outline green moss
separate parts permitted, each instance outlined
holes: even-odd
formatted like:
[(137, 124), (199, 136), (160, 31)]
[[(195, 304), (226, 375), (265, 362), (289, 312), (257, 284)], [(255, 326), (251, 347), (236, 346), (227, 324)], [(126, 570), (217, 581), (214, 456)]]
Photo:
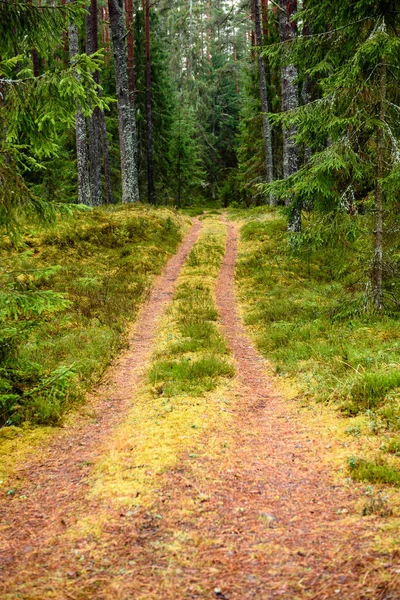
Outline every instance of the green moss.
[(383, 484), (400, 485), (400, 472), (391, 466), (384, 463), (379, 463), (352, 457), (349, 461), (351, 476), (354, 480), (361, 481), (367, 481), (372, 483)]
[(390, 441), (383, 445), (382, 449), (386, 452), (398, 456), (400, 456), (400, 439), (396, 438), (394, 438), (390, 440)]

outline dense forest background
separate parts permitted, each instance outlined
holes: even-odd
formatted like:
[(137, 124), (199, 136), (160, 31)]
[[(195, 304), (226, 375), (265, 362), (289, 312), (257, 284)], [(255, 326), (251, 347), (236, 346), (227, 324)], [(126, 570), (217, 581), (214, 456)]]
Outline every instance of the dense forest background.
[[(40, 222), (54, 225), (41, 244), (72, 248), (77, 229), (63, 230), (72, 214), (92, 213), (94, 206), (143, 203), (182, 209), (193, 215), (205, 207), (235, 210), (269, 206), (285, 219), (284, 231), (276, 232), (275, 240), (285, 240), (279, 251), (300, 268), (306, 279), (328, 277), (339, 284), (328, 317), (338, 320), (395, 318), (400, 305), (399, 280), (398, 192), (400, 183), (399, 117), (400, 13), (389, 0), (344, 0), (339, 7), (325, 0), (183, 0), (92, 0), (85, 2), (41, 0), (4, 0), (0, 2), (0, 220), (5, 263), (1, 285), (3, 422), (19, 410), (17, 402), (31, 389), (40, 390), (64, 385), (72, 373), (48, 366), (43, 371), (29, 358), (29, 369), (15, 367), (19, 349), (33, 327), (70, 306), (72, 290), (47, 284), (61, 277), (54, 265), (29, 263), (35, 244), (32, 240), (13, 255), (28, 224)], [(109, 248), (122, 248), (143, 225), (122, 226), (119, 238), (105, 214), (87, 219), (93, 229), (102, 223), (111, 237)], [(82, 278), (80, 294), (105, 296), (111, 276), (92, 272)], [(178, 242), (177, 224), (161, 220), (168, 249)], [(80, 242), (93, 257), (100, 238), (81, 232)]]

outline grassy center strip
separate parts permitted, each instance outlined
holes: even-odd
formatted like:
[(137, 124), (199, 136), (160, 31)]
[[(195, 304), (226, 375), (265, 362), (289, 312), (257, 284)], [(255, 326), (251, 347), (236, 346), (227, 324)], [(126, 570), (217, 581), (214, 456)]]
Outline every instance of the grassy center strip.
[(225, 341), (220, 332), (217, 321), (218, 317), (215, 300), (215, 287), (225, 249), (226, 237), (226, 226), (214, 219), (207, 218), (204, 223), (204, 227), (179, 277), (175, 295), (161, 326), (158, 345), (155, 351), (147, 382), (134, 398), (134, 406), (127, 420), (118, 428), (102, 461), (97, 465), (93, 485), (93, 494), (116, 504), (133, 507), (151, 505), (155, 494), (162, 484), (160, 476), (175, 465), (179, 458), (186, 456), (188, 461), (196, 458), (202, 434), (217, 421), (228, 419), (229, 390), (234, 370)]

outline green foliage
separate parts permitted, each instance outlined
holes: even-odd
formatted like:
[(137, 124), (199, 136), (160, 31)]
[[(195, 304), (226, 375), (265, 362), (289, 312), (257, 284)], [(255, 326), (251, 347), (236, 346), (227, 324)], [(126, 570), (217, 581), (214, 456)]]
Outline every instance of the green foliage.
[(82, 23), (86, 9), (81, 3), (54, 4), (50, 5), (44, 4), (39, 8), (36, 4), (18, 0), (2, 0), (0, 4), (0, 56), (14, 55), (17, 47), (19, 53), (28, 52), (33, 48), (37, 49), (41, 55), (46, 55), (52, 47), (55, 42), (59, 43), (59, 36), (66, 23), (71, 22), (78, 24)]
[(176, 362), (164, 361), (158, 361), (149, 374), (149, 379), (152, 384), (156, 384), (160, 394), (170, 397), (184, 393), (191, 394), (198, 394), (210, 391), (216, 387), (217, 377), (231, 377), (234, 373), (233, 367), (223, 359), (211, 355), (192, 360), (189, 357)]
[(2, 252), (3, 269), (0, 280), (0, 424), (18, 424), (27, 419), (33, 422), (55, 424), (72, 402), (81, 399), (84, 392), (102, 372), (112, 357), (125, 342), (126, 324), (133, 319), (150, 286), (153, 274), (158, 272), (181, 238), (182, 221), (171, 212), (150, 211), (139, 208), (120, 208), (66, 214), (55, 224), (46, 228), (27, 229), (17, 250), (4, 237)]
[[(278, 180), (269, 185), (261, 184), (259, 190), (287, 202), (291, 199), (298, 206), (337, 218), (346, 212), (356, 219), (370, 213), (369, 225), (371, 238), (375, 229), (373, 218), (378, 210), (378, 187), (383, 186), (384, 206), (384, 235), (393, 224), (399, 179), (399, 97), (396, 71), (400, 56), (400, 43), (398, 35), (399, 15), (387, 1), (373, 3), (368, 0), (342, 2), (339, 10), (327, 1), (310, 0), (298, 17), (299, 22), (306, 22), (313, 34), (302, 36), (289, 44), (273, 44), (266, 47), (264, 53), (276, 68), (289, 60), (301, 66), (303, 78), (309, 78), (314, 88), (313, 100), (300, 108), (276, 116), (273, 120), (276, 126), (295, 127), (298, 149), (308, 148), (313, 154), (297, 172), (285, 180)], [(391, 248), (384, 245), (384, 279), (388, 281), (388, 272), (397, 268), (397, 263), (392, 263)], [(371, 276), (371, 298), (375, 296), (380, 285), (374, 276), (376, 269), (367, 269)], [(365, 265), (380, 255), (380, 251), (370, 247)], [(391, 294), (391, 301), (398, 302), (395, 294)]]
[(349, 458), (349, 465), (352, 479), (359, 481), (368, 481), (372, 483), (396, 485), (396, 486), (400, 485), (400, 472), (396, 469), (388, 465), (383, 462), (379, 463), (353, 457)]
[(396, 369), (388, 369), (379, 371), (370, 371), (356, 372), (355, 376), (348, 381), (349, 388), (347, 394), (347, 399), (343, 405), (347, 413), (352, 414), (357, 414), (363, 411), (375, 409), (384, 402), (388, 393), (400, 387), (400, 371)]
[(204, 173), (201, 167), (200, 149), (198, 141), (196, 138), (196, 125), (194, 111), (184, 102), (184, 98), (180, 95), (174, 121), (171, 128), (168, 152), (168, 158), (170, 166), (169, 172), (170, 176), (169, 186), (176, 204), (179, 206), (186, 204), (188, 199), (192, 198), (194, 193), (199, 189), (204, 180)]
[(400, 439), (394, 438), (392, 438), (389, 442), (383, 445), (382, 449), (386, 452), (390, 454), (393, 454), (397, 456), (400, 456)]
[[(316, 246), (303, 248), (303, 238), (299, 237), (299, 248), (293, 249), (288, 243), (284, 217), (271, 210), (257, 209), (241, 230), (242, 250), (237, 272), (240, 294), (245, 306), (245, 319), (256, 338), (260, 349), (274, 366), (278, 374), (294, 376), (301, 387), (303, 394), (325, 401), (334, 401), (348, 415), (365, 414), (375, 421), (375, 429), (400, 430), (400, 407), (399, 403), (400, 377), (398, 366), (400, 359), (400, 331), (397, 311), (380, 318), (362, 309), (366, 283), (360, 248), (366, 245), (367, 235), (363, 227), (354, 227), (350, 216), (341, 221), (332, 220), (332, 231), (326, 231), (326, 221), (322, 221), (324, 235), (317, 236), (319, 219), (310, 221)], [(308, 225), (306, 221), (303, 236), (307, 235)], [(248, 210), (239, 214), (249, 216)]]
[[(89, 57), (85, 54), (76, 56), (69, 68), (60, 68), (60, 63), (53, 59), (51, 53), (67, 22), (82, 23), (86, 8), (78, 3), (69, 3), (65, 6), (59, 5), (38, 7), (31, 3), (5, 1), (0, 3), (1, 22), (6, 25), (0, 44), (0, 226), (15, 235), (18, 230), (21, 214), (38, 215), (43, 219), (48, 219), (53, 215), (46, 196), (36, 195), (31, 182), (46, 170), (45, 161), (62, 154), (65, 128), (74, 127), (74, 117), (78, 104), (87, 116), (97, 107), (107, 108), (109, 99), (99, 97), (98, 87), (93, 78), (93, 73), (99, 70), (103, 62), (102, 52), (98, 52)], [(48, 66), (40, 76), (34, 76), (32, 60), (32, 48), (43, 57), (48, 57)]]

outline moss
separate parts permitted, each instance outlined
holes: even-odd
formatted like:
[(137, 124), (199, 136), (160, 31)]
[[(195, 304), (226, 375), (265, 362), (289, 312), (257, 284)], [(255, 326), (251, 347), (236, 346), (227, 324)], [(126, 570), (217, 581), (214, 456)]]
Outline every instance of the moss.
[[(19, 292), (22, 298), (52, 291), (70, 301), (65, 310), (18, 316), (14, 322), (20, 337), (14, 335), (12, 353), (4, 357), (0, 377), (0, 404), (3, 408), (0, 423), (20, 425), (24, 420), (41, 424), (57, 424), (70, 406), (83, 398), (85, 391), (99, 378), (106, 367), (126, 342), (127, 323), (135, 319), (139, 307), (149, 291), (154, 275), (160, 272), (168, 257), (174, 252), (188, 225), (188, 220), (167, 209), (151, 209), (139, 206), (102, 207), (89, 212), (64, 216), (53, 226), (44, 229), (27, 227), (22, 245), (17, 249), (3, 247), (2, 254), (5, 275), (0, 280), (0, 291), (5, 294)], [(4, 322), (0, 327), (5, 332), (9, 330), (10, 323)]]
[(373, 483), (383, 484), (400, 485), (400, 472), (395, 468), (383, 462), (375, 462), (352, 457), (349, 461), (351, 476), (354, 480), (361, 481), (367, 481)]

